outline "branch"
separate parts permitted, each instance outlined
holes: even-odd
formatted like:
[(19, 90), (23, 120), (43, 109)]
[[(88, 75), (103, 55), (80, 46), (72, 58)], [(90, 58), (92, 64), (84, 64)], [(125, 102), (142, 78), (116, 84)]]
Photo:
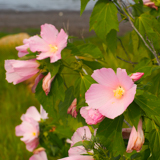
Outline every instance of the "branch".
[(134, 62), (128, 61), (123, 59), (118, 56), (116, 56), (117, 58), (125, 62), (129, 63), (133, 65), (134, 64), (138, 64), (138, 62)]
[[(140, 37), (144, 43), (147, 48), (152, 52), (155, 57), (157, 61), (158, 65), (160, 65), (160, 61), (155, 50), (156, 49), (151, 48), (147, 43), (143, 37), (136, 28), (133, 23), (130, 16), (129, 17), (130, 13), (129, 15), (127, 13), (126, 16), (127, 16), (130, 23), (132, 27), (135, 31)], [(122, 9), (123, 9), (122, 2), (121, 0), (118, 0), (119, 3)], [(154, 44), (150, 44), (151, 46)], [(126, 13), (125, 10), (124, 12)]]

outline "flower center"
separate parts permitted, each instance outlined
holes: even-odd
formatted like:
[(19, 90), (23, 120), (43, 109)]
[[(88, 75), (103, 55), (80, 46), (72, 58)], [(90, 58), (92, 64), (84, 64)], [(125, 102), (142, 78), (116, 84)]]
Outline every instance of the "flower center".
[(54, 52), (53, 53), (57, 52), (58, 48), (56, 45), (49, 44), (51, 45), (49, 45), (50, 49), (50, 52)]
[(36, 133), (35, 132), (31, 133), (34, 135), (32, 136), (36, 136)]
[(120, 99), (123, 95), (125, 91), (120, 85), (116, 90), (113, 90), (114, 94), (114, 96), (118, 99)]

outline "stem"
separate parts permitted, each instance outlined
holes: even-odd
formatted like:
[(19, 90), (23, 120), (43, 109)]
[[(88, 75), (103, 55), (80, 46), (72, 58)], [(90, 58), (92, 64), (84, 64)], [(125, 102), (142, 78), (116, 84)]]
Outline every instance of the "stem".
[(134, 62), (128, 61), (123, 59), (118, 56), (116, 56), (117, 58), (125, 62), (130, 63), (133, 65), (134, 64), (138, 64), (138, 62)]

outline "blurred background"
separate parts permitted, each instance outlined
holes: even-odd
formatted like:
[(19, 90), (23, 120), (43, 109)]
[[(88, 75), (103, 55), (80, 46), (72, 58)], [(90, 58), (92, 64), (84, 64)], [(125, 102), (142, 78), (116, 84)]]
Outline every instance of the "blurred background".
[[(22, 114), (26, 112), (27, 108), (30, 106), (35, 106), (39, 109), (40, 104), (38, 103), (30, 89), (32, 85), (33, 81), (32, 79), (25, 82), (17, 85), (9, 84), (5, 79), (4, 60), (9, 59), (18, 59), (17, 52), (15, 49), (16, 46), (22, 45), (24, 39), (36, 34), (40, 34), (40, 25), (47, 23), (53, 24), (57, 29), (63, 28), (70, 36), (74, 36), (78, 37), (73, 43), (81, 43), (85, 40), (101, 45), (99, 39), (95, 35), (94, 31), (89, 32), (89, 18), (91, 14), (91, 11), (96, 1), (91, 0), (88, 4), (86, 9), (80, 17), (80, 0), (26, 0), (28, 1), (20, 0), (0, 0), (0, 63), (0, 105), (0, 160), (28, 160), (32, 153), (28, 152), (25, 148), (25, 144), (19, 140), (21, 139), (15, 136), (15, 126), (20, 124), (21, 122), (20, 118)], [(127, 23), (121, 23), (120, 26), (120, 32), (117, 34), (120, 36), (124, 35), (126, 32), (131, 30), (131, 26)]]

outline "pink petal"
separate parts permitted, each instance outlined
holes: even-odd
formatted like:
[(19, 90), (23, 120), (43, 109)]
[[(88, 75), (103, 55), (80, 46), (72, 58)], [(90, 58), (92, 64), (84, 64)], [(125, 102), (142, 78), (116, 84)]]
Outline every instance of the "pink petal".
[(94, 160), (93, 156), (88, 156), (78, 155), (74, 155), (76, 156), (65, 157), (67, 158), (57, 159), (60, 160)]
[(105, 68), (100, 68), (102, 69), (98, 69), (94, 71), (92, 75), (91, 75), (93, 79), (97, 81), (99, 84), (112, 88), (116, 88), (119, 83), (118, 79), (114, 71), (112, 70), (114, 69), (108, 68), (109, 69)]
[(92, 84), (90, 88), (89, 88), (85, 94), (86, 102), (87, 102), (89, 106), (93, 107), (91, 108), (100, 109), (98, 108), (106, 104), (108, 100), (109, 101), (114, 95), (113, 90), (110, 88), (100, 84)]
[[(28, 108), (25, 114), (25, 116), (32, 118), (36, 121), (40, 121), (41, 117), (41, 116), (37, 109), (35, 108), (37, 107), (32, 106)], [(26, 120), (24, 118), (24, 113), (21, 118), (22, 121)]]
[(67, 42), (68, 36), (64, 31), (65, 30), (61, 29), (57, 37), (56, 42), (56, 43), (59, 49), (60, 47), (61, 51), (63, 49), (67, 46)]
[(29, 46), (30, 46), (30, 50), (33, 52), (40, 51), (45, 52), (49, 51), (50, 47), (49, 49), (49, 44), (44, 41), (43, 39), (36, 35), (35, 37), (34, 35), (30, 41)]
[(37, 137), (35, 140), (30, 142), (31, 143), (26, 143), (26, 149), (31, 152), (37, 147), (39, 143), (39, 139)]
[(87, 153), (84, 147), (82, 146), (76, 146), (78, 147), (73, 147), (69, 149), (68, 154), (70, 156), (83, 154), (87, 154)]
[(42, 152), (37, 152), (39, 153), (35, 154), (31, 157), (30, 158), (29, 160), (48, 160), (47, 156), (45, 151), (40, 151)]
[(48, 24), (43, 24), (45, 25), (41, 25), (41, 36), (46, 43), (51, 44), (55, 43), (58, 33), (58, 31), (55, 27), (54, 25)]
[(48, 119), (48, 113), (44, 110), (42, 105), (40, 105), (40, 114), (42, 119), (45, 120), (43, 119)]
[(60, 58), (61, 60), (61, 50), (59, 50), (55, 53), (51, 53), (53, 54), (49, 57), (51, 58), (50, 61), (52, 63), (53, 63), (59, 60)]
[(117, 68), (117, 76), (119, 80), (120, 84), (125, 90), (129, 90), (133, 85), (134, 83), (131, 78), (127, 75), (127, 73), (125, 69)]
[(135, 72), (137, 73), (133, 73), (130, 77), (134, 82), (140, 79), (144, 74), (145, 73), (139, 72)]
[(71, 139), (74, 144), (85, 139), (86, 141), (87, 139), (90, 140), (91, 138), (91, 133), (89, 128), (87, 127), (89, 126), (86, 126), (78, 128), (74, 134), (73, 135)]
[[(102, 114), (100, 114), (98, 110), (93, 109), (89, 107), (82, 107), (80, 110), (80, 112), (81, 116), (85, 119), (86, 123), (90, 125), (99, 123), (100, 122), (104, 119), (104, 115), (103, 117)], [(90, 112), (94, 112), (92, 113), (91, 114), (93, 115), (90, 115)]]
[(104, 106), (100, 106), (98, 109), (100, 113), (108, 118), (113, 119), (118, 116), (122, 114), (125, 110), (124, 104), (123, 101), (115, 98), (112, 98), (111, 100), (107, 102)]
[(47, 58), (51, 56), (51, 53), (49, 52), (44, 52), (40, 53), (38, 56), (37, 54), (37, 58), (35, 59), (40, 60)]

